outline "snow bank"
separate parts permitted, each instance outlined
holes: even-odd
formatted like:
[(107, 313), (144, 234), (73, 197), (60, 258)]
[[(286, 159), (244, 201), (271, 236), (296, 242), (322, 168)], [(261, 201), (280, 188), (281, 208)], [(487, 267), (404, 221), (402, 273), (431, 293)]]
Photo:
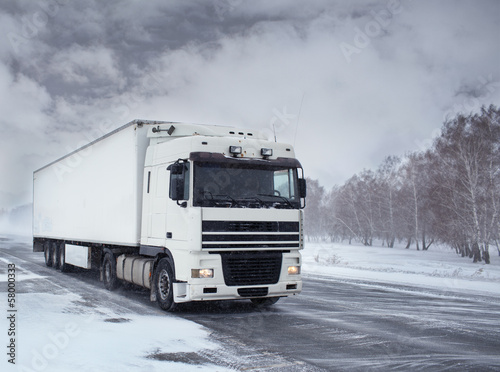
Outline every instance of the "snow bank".
[(390, 248), (384, 247), (369, 247), (336, 243), (306, 243), (303, 253), (303, 272), (305, 276), (319, 275), (329, 277), (398, 284), (420, 287), (437, 288), (450, 291), (465, 291), (500, 296), (500, 258), (495, 250), (490, 249), (491, 264), (473, 263), (470, 259), (460, 257), (448, 248), (436, 246), (432, 246), (428, 251), (418, 251), (401, 247)]
[(29, 294), (18, 294), (18, 317), (19, 333), (17, 337), (17, 344), (18, 355), (15, 366), (9, 365), (7, 371), (136, 371), (160, 371), (171, 370), (194, 371), (223, 371), (227, 369), (206, 364), (200, 365), (161, 360), (158, 356), (197, 352), (216, 349), (217, 345), (209, 340), (209, 332), (195, 323), (162, 313), (158, 316), (148, 316), (132, 314), (118, 314), (107, 308), (95, 307), (87, 311), (81, 304), (83, 300), (80, 296), (71, 294), (60, 295), (39, 293)]

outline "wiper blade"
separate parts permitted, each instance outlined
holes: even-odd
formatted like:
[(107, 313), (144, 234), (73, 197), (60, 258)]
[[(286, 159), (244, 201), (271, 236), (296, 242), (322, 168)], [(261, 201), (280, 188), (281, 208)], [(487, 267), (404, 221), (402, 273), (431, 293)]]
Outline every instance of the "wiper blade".
[(268, 194), (257, 194), (260, 196), (271, 197), (278, 198), (285, 202), (289, 207), (293, 209), (293, 204), (286, 198), (280, 195)]
[(238, 201), (234, 199), (234, 198), (227, 194), (218, 194), (215, 196), (219, 196), (224, 197), (231, 201), (232, 204), (235, 205), (239, 205)]
[[(234, 198), (227, 194), (215, 194), (215, 195), (210, 192), (206, 191), (205, 193), (204, 191), (204, 199), (212, 202), (217, 205), (219, 203), (223, 203), (224, 201), (216, 197), (222, 197), (228, 199), (229, 202), (230, 200), (231, 205), (229, 206), (234, 206), (239, 205), (238, 201), (234, 199)], [(208, 198), (207, 195), (211, 195)]]
[(261, 199), (255, 196), (252, 196), (243, 198), (239, 199), (241, 200), (246, 200), (244, 201), (250, 200), (254, 200), (261, 206), (266, 207), (266, 202)]

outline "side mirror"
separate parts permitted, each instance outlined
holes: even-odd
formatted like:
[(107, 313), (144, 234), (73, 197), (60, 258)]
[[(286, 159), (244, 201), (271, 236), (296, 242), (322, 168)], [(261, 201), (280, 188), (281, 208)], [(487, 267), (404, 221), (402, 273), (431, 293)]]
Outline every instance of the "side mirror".
[(170, 180), (170, 184), (169, 197), (173, 200), (185, 200), (184, 197), (184, 179), (183, 175), (173, 174), (171, 174)]
[(170, 179), (169, 196), (171, 200), (176, 200), (179, 205), (183, 206), (187, 206), (187, 203), (179, 204), (179, 200), (188, 200), (188, 193), (186, 189), (186, 181), (189, 179), (186, 177), (189, 173), (187, 164), (183, 162), (177, 161), (176, 163), (172, 164), (166, 169), (170, 171)]
[(307, 194), (307, 191), (306, 180), (302, 178), (300, 179), (298, 179), (299, 193), (300, 198), (305, 198)]
[(172, 164), (167, 167), (167, 170), (169, 170), (172, 176), (173, 175), (179, 175), (184, 173), (185, 165), (186, 164), (182, 163), (177, 162), (173, 164)]

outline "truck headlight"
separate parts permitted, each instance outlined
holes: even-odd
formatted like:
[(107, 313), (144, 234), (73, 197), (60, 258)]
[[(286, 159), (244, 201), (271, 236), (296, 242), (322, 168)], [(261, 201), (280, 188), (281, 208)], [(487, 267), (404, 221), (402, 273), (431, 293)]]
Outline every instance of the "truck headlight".
[(299, 275), (300, 273), (300, 266), (289, 266), (288, 269), (288, 275)]
[(214, 270), (212, 269), (192, 269), (192, 278), (213, 278), (214, 274)]

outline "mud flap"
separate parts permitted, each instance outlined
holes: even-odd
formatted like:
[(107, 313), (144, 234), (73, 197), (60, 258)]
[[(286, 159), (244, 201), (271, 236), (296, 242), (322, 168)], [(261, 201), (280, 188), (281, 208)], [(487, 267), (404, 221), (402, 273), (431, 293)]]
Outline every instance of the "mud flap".
[(152, 302), (156, 302), (157, 298), (156, 293), (156, 282), (153, 280), (151, 280), (150, 291), (150, 301)]
[(44, 241), (34, 240), (33, 247), (33, 252), (44, 252)]

